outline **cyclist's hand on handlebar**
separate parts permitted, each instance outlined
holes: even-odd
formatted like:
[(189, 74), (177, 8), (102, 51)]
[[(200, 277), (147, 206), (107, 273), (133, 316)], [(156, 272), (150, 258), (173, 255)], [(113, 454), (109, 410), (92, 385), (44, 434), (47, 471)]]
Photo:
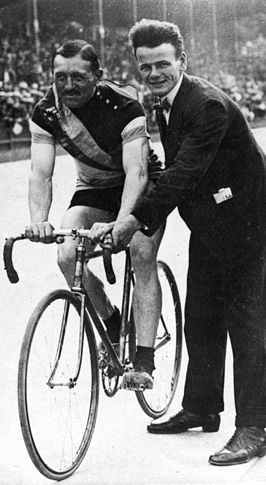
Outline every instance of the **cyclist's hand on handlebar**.
[(41, 242), (47, 244), (54, 242), (53, 233), (54, 228), (53, 227), (48, 221), (45, 221), (41, 222), (32, 223), (28, 226), (26, 226), (25, 231), (26, 237), (30, 239), (31, 241), (36, 242)]
[(114, 225), (114, 222), (109, 223), (105, 223), (101, 222), (100, 223), (96, 222), (97, 223), (94, 223), (90, 230), (90, 242), (93, 244), (97, 244), (104, 241), (104, 239), (106, 235), (111, 233)]

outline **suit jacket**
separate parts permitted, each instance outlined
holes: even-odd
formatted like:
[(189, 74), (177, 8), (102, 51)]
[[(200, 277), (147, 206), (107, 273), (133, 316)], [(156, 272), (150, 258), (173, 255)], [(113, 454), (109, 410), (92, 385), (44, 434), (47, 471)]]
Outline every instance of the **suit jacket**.
[[(239, 107), (232, 99), (219, 89), (203, 79), (185, 74), (180, 88), (172, 106), (168, 127), (162, 141), (165, 151), (166, 169), (151, 192), (143, 200), (133, 213), (147, 228), (144, 233), (151, 236), (174, 208), (178, 207), (180, 214), (190, 229), (217, 258), (230, 263), (241, 260), (257, 247), (265, 244), (266, 224), (266, 165), (265, 156), (259, 147)], [(232, 198), (217, 205), (214, 196), (221, 188), (231, 188)]]

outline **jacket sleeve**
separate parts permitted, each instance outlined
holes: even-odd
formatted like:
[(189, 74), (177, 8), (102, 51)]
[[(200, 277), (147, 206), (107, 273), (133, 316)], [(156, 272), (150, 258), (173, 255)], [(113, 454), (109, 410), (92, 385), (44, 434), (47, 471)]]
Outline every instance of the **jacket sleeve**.
[(219, 100), (211, 99), (203, 103), (199, 108), (195, 107), (193, 115), (188, 120), (189, 126), (180, 147), (173, 160), (167, 161), (168, 167), (160, 176), (155, 186), (132, 213), (146, 228), (144, 231), (147, 235), (151, 236), (165, 220), (175, 207), (189, 199), (197, 187), (199, 183), (215, 159), (218, 150), (228, 129), (229, 122), (225, 106)]

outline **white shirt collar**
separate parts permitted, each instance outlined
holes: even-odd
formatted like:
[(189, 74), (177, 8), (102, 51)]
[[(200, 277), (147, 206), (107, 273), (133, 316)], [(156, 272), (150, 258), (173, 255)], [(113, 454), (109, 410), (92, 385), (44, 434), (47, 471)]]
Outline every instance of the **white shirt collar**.
[(180, 88), (183, 78), (183, 72), (181, 72), (181, 74), (177, 84), (174, 87), (167, 95), (161, 98), (162, 100), (162, 101), (166, 98), (171, 106), (172, 107), (173, 102)]

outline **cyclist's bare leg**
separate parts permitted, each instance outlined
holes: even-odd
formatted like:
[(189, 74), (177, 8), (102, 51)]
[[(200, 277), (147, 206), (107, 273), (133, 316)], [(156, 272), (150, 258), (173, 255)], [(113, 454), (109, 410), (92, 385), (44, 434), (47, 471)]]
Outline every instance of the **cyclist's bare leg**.
[[(104, 211), (100, 209), (83, 206), (74, 206), (67, 210), (64, 216), (61, 224), (61, 228), (67, 228), (84, 227), (89, 229), (94, 222), (111, 222), (114, 218), (114, 214)], [(85, 288), (93, 302), (96, 310), (103, 319), (105, 320), (113, 314), (114, 308), (104, 290), (103, 283), (85, 264), (83, 276), (83, 281)], [(77, 240), (73, 240), (70, 238), (66, 238), (64, 243), (58, 246), (58, 264), (70, 288), (73, 283), (74, 266), (75, 258), (75, 248), (78, 242)], [(95, 248), (87, 242), (87, 250), (92, 252)]]
[(164, 227), (160, 227), (152, 237), (148, 237), (139, 232), (134, 235), (130, 244), (130, 249), (133, 266), (136, 278), (133, 300), (134, 318), (136, 326), (138, 345), (145, 347), (153, 347), (155, 341), (161, 310), (161, 289), (158, 277), (156, 260), (159, 247), (164, 231)]
[(156, 262), (158, 249), (164, 232), (164, 227), (161, 227), (151, 238), (144, 236), (141, 232), (137, 232), (132, 239), (130, 246), (132, 265), (135, 271), (136, 281), (133, 298), (134, 321), (135, 321), (138, 345), (133, 364), (133, 370), (124, 374), (123, 383), (124, 388), (133, 390), (152, 389), (153, 385), (152, 373), (154, 369), (154, 345), (161, 311), (162, 301), (161, 287), (159, 282)]

